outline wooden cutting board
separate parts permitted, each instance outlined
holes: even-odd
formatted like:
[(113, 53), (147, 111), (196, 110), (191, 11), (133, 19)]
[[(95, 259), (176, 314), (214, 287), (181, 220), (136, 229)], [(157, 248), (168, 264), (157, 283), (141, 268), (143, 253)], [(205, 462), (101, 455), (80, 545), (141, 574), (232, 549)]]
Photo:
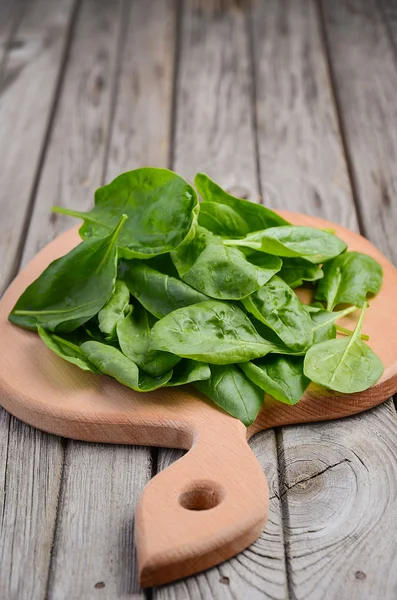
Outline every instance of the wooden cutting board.
[[(137, 544), (140, 582), (144, 586), (161, 584), (198, 572), (228, 559), (254, 542), (265, 526), (268, 510), (268, 489), (266, 477), (246, 441), (258, 431), (276, 426), (344, 417), (363, 411), (384, 401), (397, 390), (397, 270), (370, 242), (355, 233), (324, 220), (283, 211), (283, 216), (295, 224), (335, 229), (337, 235), (348, 243), (349, 249), (367, 253), (380, 262), (384, 270), (384, 281), (381, 291), (371, 302), (364, 321), (364, 332), (370, 336), (369, 346), (380, 356), (385, 367), (381, 380), (368, 391), (350, 395), (342, 395), (311, 385), (298, 405), (291, 407), (277, 402), (266, 394), (263, 408), (254, 424), (247, 430), (242, 423), (223, 412), (191, 386), (161, 389), (150, 393), (137, 393), (106, 377), (85, 372), (60, 358), (47, 349), (36, 334), (15, 327), (7, 321), (8, 314), (18, 297), (52, 260), (66, 253), (80, 241), (76, 229), (66, 232), (44, 248), (12, 283), (0, 303), (0, 402), (6, 410), (28, 424), (54, 434), (86, 441), (126, 444), (136, 444), (191, 449), (184, 457), (157, 475), (145, 488), (136, 515)], [(350, 316), (340, 321), (347, 327), (354, 327), (355, 318)]]

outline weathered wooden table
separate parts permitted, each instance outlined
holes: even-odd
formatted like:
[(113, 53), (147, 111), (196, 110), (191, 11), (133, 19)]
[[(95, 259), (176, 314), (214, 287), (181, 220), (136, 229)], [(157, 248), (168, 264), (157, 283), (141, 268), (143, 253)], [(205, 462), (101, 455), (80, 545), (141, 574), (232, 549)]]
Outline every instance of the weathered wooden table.
[[(52, 203), (88, 210), (96, 187), (124, 171), (143, 165), (169, 166), (188, 178), (202, 169), (232, 192), (275, 208), (286, 208), (325, 217), (354, 229), (359, 229), (397, 264), (397, 5), (395, 1), (349, 0), (256, 0), (175, 0), (0, 0), (0, 285), (3, 290), (18, 270), (48, 241), (71, 225), (72, 221), (49, 212)], [(179, 599), (397, 599), (397, 419), (392, 400), (365, 414), (341, 421), (289, 427), (256, 435), (251, 445), (267, 474), (271, 490), (271, 512), (266, 530), (252, 547), (223, 565), (179, 583), (143, 592), (137, 584), (133, 514), (139, 495), (150, 477), (181, 455), (176, 451), (92, 444), (65, 440), (36, 431), (0, 411), (0, 596), (2, 600)]]

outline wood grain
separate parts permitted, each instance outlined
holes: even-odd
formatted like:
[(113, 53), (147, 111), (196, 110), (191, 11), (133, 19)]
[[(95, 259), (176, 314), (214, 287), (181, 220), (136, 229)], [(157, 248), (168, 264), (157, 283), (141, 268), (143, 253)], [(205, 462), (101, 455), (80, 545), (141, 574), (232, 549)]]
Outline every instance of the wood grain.
[(333, 101), (330, 81), (322, 45), (315, 3), (309, 0), (297, 3), (293, 0), (269, 1), (254, 0), (251, 18), (253, 37), (256, 91), (257, 129), (261, 184), (264, 203), (277, 209), (289, 209), (326, 218), (351, 228), (356, 228), (356, 217), (350, 194), (350, 188)]
[(331, 64), (345, 137), (364, 228), (366, 233), (388, 257), (397, 260), (397, 251), (393, 241), (395, 233), (394, 225), (397, 218), (397, 180), (395, 166), (397, 162), (397, 105), (395, 101), (397, 82), (396, 58), (377, 4), (371, 0), (345, 0), (337, 3), (323, 2), (324, 22)]
[[(25, 215), (28, 207), (49, 117), (63, 52), (66, 48), (68, 28), (71, 20), (74, 3), (68, 0), (55, 4), (42, 0), (28, 2), (2, 2), (0, 12), (0, 31), (4, 54), (0, 63), (0, 154), (2, 163), (0, 204), (2, 215), (0, 222), (0, 252), (2, 259), (0, 270), (0, 292), (14, 271), (19, 261), (18, 251), (20, 238), (23, 233)], [(63, 451), (60, 441), (56, 438), (34, 430), (18, 421), (0, 409), (0, 512), (2, 516), (0, 524), (0, 596), (12, 600), (42, 598), (45, 594), (58, 499), (57, 495), (61, 475)]]
[[(342, 105), (340, 114), (336, 113), (326, 68), (326, 57), (322, 51), (321, 30), (313, 2), (266, 3), (266, 14), (260, 2), (253, 16), (259, 131), (258, 139), (264, 189), (269, 176), (274, 190), (283, 190), (286, 183), (285, 173), (294, 173), (299, 196), (290, 185), (282, 199), (284, 207), (325, 215), (352, 228), (358, 227), (353, 200), (346, 177), (346, 168), (337, 125), (341, 117), (346, 129), (345, 110), (354, 115), (356, 136), (367, 118), (358, 112), (352, 96), (348, 107)], [(289, 592), (293, 598), (316, 599), (337, 597), (341, 599), (381, 597), (378, 592), (379, 570), (383, 573), (384, 581), (389, 581), (390, 564), (373, 563), (364, 531), (355, 538), (355, 553), (351, 555), (345, 533), (350, 521), (342, 519), (325, 521), (324, 515), (343, 514), (348, 520), (344, 497), (349, 496), (352, 502), (350, 510), (357, 513), (371, 531), (373, 543), (387, 549), (393, 546), (394, 531), (384, 531), (377, 537), (377, 525), (382, 519), (389, 520), (383, 504), (383, 488), (388, 489), (390, 480), (387, 470), (379, 466), (371, 493), (380, 500), (367, 506), (359, 501), (355, 486), (365, 487), (364, 472), (360, 459), (367, 461), (366, 446), (342, 426), (331, 441), (328, 436), (328, 424), (318, 424), (313, 428), (300, 426), (283, 430), (279, 440), (283, 511), (285, 521), (288, 525), (285, 531)], [(336, 81), (337, 94), (342, 84), (346, 89), (355, 79), (363, 85), (369, 80), (368, 69), (374, 38), (369, 42), (360, 25), (351, 33), (353, 20), (360, 18), (362, 10), (357, 3), (324, 2), (324, 11), (330, 14), (328, 27), (341, 28), (343, 35), (334, 33), (333, 40), (329, 37), (331, 59), (337, 53), (340, 70), (345, 72)], [(343, 497), (331, 476), (333, 469), (321, 478), (323, 504), (315, 510), (316, 493), (311, 503), (304, 485), (293, 488), (292, 495), (284, 492), (298, 481), (321, 472), (325, 467), (314, 458), (319, 439), (323, 440), (324, 455), (335, 456), (335, 443), (340, 456), (354, 452), (359, 458), (348, 466), (351, 474)], [(357, 417), (371, 433), (372, 451), (376, 453), (377, 440), (382, 438), (384, 425), (376, 417), (376, 412)], [(359, 172), (368, 173), (367, 154), (363, 148), (364, 139), (356, 138), (348, 147), (351, 158), (355, 152), (362, 156)], [(284, 159), (270, 174), (265, 160), (272, 160), (273, 136), (278, 142), (278, 155)], [(376, 212), (380, 211), (379, 200), (365, 192), (365, 203), (374, 221)], [(381, 85), (389, 76), (383, 71), (377, 91), (371, 92), (372, 103), (376, 106), (383, 94)], [(395, 418), (391, 402), (384, 415), (390, 429), (395, 428)], [(273, 69), (271, 57), (285, 56), (284, 68)], [(372, 228), (365, 231), (383, 249), (389, 245), (383, 232), (383, 239), (373, 238)], [(368, 128), (368, 153), (377, 152), (371, 145), (372, 134)], [(274, 44), (267, 43), (263, 32), (266, 26)], [(277, 132), (279, 122), (286, 124), (285, 136)], [(277, 193), (267, 196), (274, 206), (278, 206)], [(366, 566), (364, 585), (358, 556)], [(340, 556), (343, 556), (345, 578), (340, 577)], [(354, 58), (354, 67), (347, 74), (343, 68)], [(316, 193), (310, 191), (313, 181), (321, 202), (315, 202)], [(314, 94), (303, 93), (311, 80)], [(379, 144), (387, 144), (389, 134), (381, 141), (379, 133)], [(299, 501), (290, 501), (299, 490)], [(378, 131), (382, 131), (387, 125), (378, 123)], [(363, 48), (355, 44), (366, 44), (365, 60)], [(360, 105), (369, 101), (356, 97)], [(345, 7), (355, 5), (350, 14)], [(276, 22), (280, 26), (276, 38)], [(335, 470), (347, 468), (345, 463)], [(390, 590), (385, 598), (393, 598)], [(355, 428), (353, 417), (349, 422)], [(321, 568), (326, 562), (328, 570)], [(324, 466), (333, 464), (330, 459)]]
[(227, 190), (255, 201), (259, 198), (256, 173), (255, 146), (251, 100), (252, 93), (250, 71), (249, 42), (246, 32), (245, 11), (233, 0), (190, 0), (183, 4), (179, 61), (176, 94), (176, 107), (173, 158), (172, 168), (191, 181), (197, 172), (203, 171), (217, 179)]
[(384, 18), (384, 22), (386, 27), (390, 34), (392, 42), (395, 48), (395, 52), (397, 52), (397, 6), (394, 0), (378, 0), (378, 4), (380, 8)]
[(100, 598), (126, 600), (137, 599), (142, 596), (138, 593), (136, 555), (134, 544), (134, 517), (137, 500), (151, 475), (151, 466), (146, 449), (130, 446), (113, 446), (71, 441), (67, 447), (64, 477), (57, 524), (48, 594), (48, 599), (61, 600), (86, 600)]
[(144, 166), (167, 167), (170, 148), (170, 139), (172, 108), (172, 89), (176, 35), (176, 16), (174, 0), (144, 1), (134, 0), (130, 5), (130, 15), (122, 34), (122, 52), (118, 62), (119, 75), (117, 85), (118, 93), (114, 110), (114, 118), (106, 172), (106, 180), (110, 181), (122, 172)]
[(283, 454), (281, 478), (285, 481), (283, 500), (288, 509), (286, 526), (287, 554), (292, 570), (292, 583), (296, 598), (359, 599), (370, 598), (395, 599), (397, 592), (396, 559), (397, 526), (395, 516), (397, 446), (396, 441), (396, 417), (393, 404), (388, 402), (367, 413), (346, 419), (329, 422), (326, 427), (321, 424), (284, 429), (282, 434)]
[[(269, 485), (269, 514), (266, 528), (255, 543), (246, 550), (230, 560), (199, 574), (174, 583), (159, 587), (154, 589), (154, 597), (160, 600), (185, 600), (190, 597), (196, 600), (218, 600), (238, 598), (248, 598), (252, 600), (261, 600), (265, 598), (284, 600), (287, 596), (285, 557), (284, 556), (282, 523), (280, 511), (279, 483), (277, 465), (277, 455), (274, 431), (260, 432), (251, 439), (250, 445), (267, 477)], [(160, 451), (158, 469), (164, 469), (183, 456), (183, 451), (179, 450)]]
[(62, 471), (63, 451), (60, 439), (31, 428), (14, 418), (6, 418), (5, 411), (1, 410), (0, 431), (0, 440), (2, 448), (1, 464), (0, 529), (0, 590), (2, 598), (13, 600), (43, 598), (47, 585), (48, 572), (58, 501), (58, 491)]
[(51, 213), (51, 206), (58, 205), (83, 211), (92, 208), (94, 191), (101, 185), (109, 127), (112, 97), (122, 16), (122, 0), (104, 0), (99, 3), (94, 0), (84, 0), (80, 8), (58, 104), (45, 153), (45, 158), (37, 188), (36, 199), (25, 244), (22, 261), (23, 265), (54, 237), (77, 223), (76, 219)]
[(0, 147), (0, 162), (2, 166), (2, 189), (0, 197), (0, 208), (2, 216), (3, 235), (0, 240), (0, 253), (2, 257), (0, 268), (0, 291), (12, 276), (18, 257), (21, 234), (25, 224), (48, 125), (54, 96), (60, 71), (62, 56), (65, 51), (68, 35), (68, 29), (73, 12), (74, 0), (62, 0), (55, 3), (50, 0), (35, 0), (28, 3), (20, 23), (8, 45), (0, 91), (1, 108), (0, 113), (0, 129), (3, 142)]
[(13, 35), (22, 16), (24, 5), (23, 0), (3, 0), (0, 4), (0, 88), (7, 54), (10, 47), (20, 44), (18, 40), (13, 39)]
[[(252, 86), (250, 49), (245, 10), (232, 0), (220, 3), (215, 0), (190, 0), (182, 4), (177, 77), (176, 82), (174, 145), (172, 149), (172, 168), (191, 180), (200, 169), (213, 177), (230, 192), (257, 202), (259, 193), (256, 167), (254, 117), (252, 102)], [(190, 578), (186, 581), (156, 589), (153, 594), (154, 598), (168, 599), (225, 598), (243, 596), (282, 599), (286, 594), (286, 576), (276, 468), (277, 462), (274, 432), (268, 432), (255, 443), (256, 454), (262, 466), (273, 465), (272, 469), (266, 472), (272, 491), (268, 524), (253, 549), (210, 571)], [(163, 468), (174, 460), (175, 451), (159, 450), (159, 465)]]
[[(96, 2), (89, 0), (83, 4), (68, 65), (65, 82), (43, 173), (43, 204), (39, 203), (29, 247), (41, 247), (47, 234), (52, 236), (68, 227), (71, 220), (64, 217), (52, 219), (45, 233), (40, 233), (38, 225), (48, 218), (49, 207), (54, 202), (86, 211), (93, 203), (93, 192), (102, 182), (102, 175), (107, 182), (120, 173), (146, 163), (166, 166), (168, 157), (168, 137), (170, 131), (174, 28), (175, 20), (171, 2), (167, 0), (144, 2)], [(71, 443), (67, 453), (53, 562), (51, 567), (49, 597), (54, 599), (107, 598), (141, 598), (135, 562), (134, 537), (134, 519), (135, 507), (144, 486), (151, 477), (152, 467), (150, 450), (142, 448)], [(71, 139), (64, 137), (72, 122), (74, 126)], [(87, 508), (93, 504), (96, 510), (90, 512)], [(103, 482), (102, 472), (109, 474)]]

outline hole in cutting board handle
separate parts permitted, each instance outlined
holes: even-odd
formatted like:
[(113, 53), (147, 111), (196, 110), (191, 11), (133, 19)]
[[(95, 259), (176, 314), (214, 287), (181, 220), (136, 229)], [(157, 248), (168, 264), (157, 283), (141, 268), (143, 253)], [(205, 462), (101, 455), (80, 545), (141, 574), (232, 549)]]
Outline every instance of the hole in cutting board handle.
[(212, 481), (195, 481), (190, 483), (188, 488), (179, 495), (179, 502), (184, 509), (195, 511), (199, 511), (208, 510), (214, 508), (220, 504), (225, 496), (225, 491), (223, 487)]

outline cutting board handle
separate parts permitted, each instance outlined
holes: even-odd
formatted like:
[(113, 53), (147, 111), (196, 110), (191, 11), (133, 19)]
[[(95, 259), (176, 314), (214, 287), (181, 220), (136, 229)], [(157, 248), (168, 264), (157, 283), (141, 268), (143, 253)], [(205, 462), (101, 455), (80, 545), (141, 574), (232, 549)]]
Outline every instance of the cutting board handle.
[(138, 564), (141, 585), (145, 587), (161, 584), (193, 574), (220, 563), (246, 548), (258, 538), (266, 523), (268, 511), (268, 485), (263, 470), (247, 443), (245, 426), (239, 421), (232, 418), (222, 419), (217, 428), (215, 423), (208, 429), (193, 432), (193, 446), (185, 456), (154, 477), (145, 488), (137, 510), (136, 521)]

